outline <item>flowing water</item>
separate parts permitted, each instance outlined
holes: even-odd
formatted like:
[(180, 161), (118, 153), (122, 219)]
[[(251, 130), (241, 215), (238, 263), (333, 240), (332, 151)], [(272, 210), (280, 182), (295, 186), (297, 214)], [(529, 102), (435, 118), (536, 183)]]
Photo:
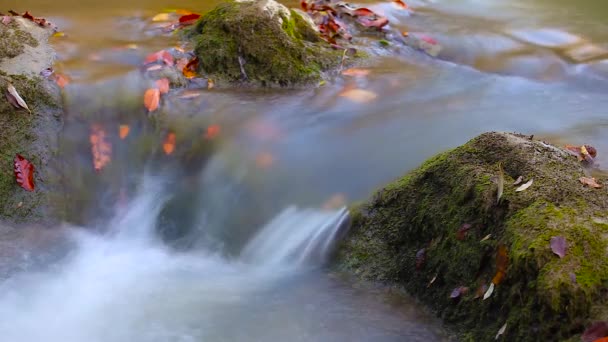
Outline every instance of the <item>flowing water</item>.
[[(608, 11), (605, 1), (562, 1), (442, 0), (409, 2), (416, 14), (409, 16), (397, 10), (389, 1), (365, 3), (388, 16), (395, 30), (430, 34), (445, 48), (437, 60), (410, 49), (382, 49), (369, 40), (377, 56), (369, 64), (369, 77), (340, 77), (317, 89), (292, 91), (204, 90), (194, 99), (185, 100), (171, 92), (164, 103), (170, 114), (168, 127), (189, 136), (177, 141), (177, 152), (193, 134), (213, 123), (222, 129), (206, 159), (165, 156), (159, 149), (163, 134), (148, 127), (142, 110), (132, 110), (131, 102), (140, 100), (146, 85), (138, 70), (146, 54), (178, 44), (177, 37), (160, 34), (150, 18), (166, 8), (184, 8), (203, 13), (220, 1), (160, 0), (78, 2), (70, 0), (4, 0), (1, 7), (30, 12), (54, 21), (67, 35), (52, 40), (59, 53), (56, 69), (68, 74), (73, 82), (66, 88), (67, 116), (62, 148), (69, 175), (66, 189), (72, 194), (65, 226), (0, 229), (0, 335), (5, 342), (54, 341), (434, 341), (449, 340), (440, 323), (406, 295), (333, 274), (323, 267), (348, 225), (344, 205), (367, 197), (374, 189), (406, 172), (433, 154), (462, 143), (484, 131), (497, 130), (533, 134), (559, 144), (594, 144), (601, 169), (608, 149), (607, 91), (608, 71), (604, 57), (608, 36), (604, 19)], [(114, 129), (127, 122), (131, 127), (130, 139), (122, 141), (113, 135), (113, 162), (101, 173), (92, 171), (88, 133), (92, 124)], [(345, 88), (354, 86), (375, 92), (378, 98), (360, 105), (338, 95)]]

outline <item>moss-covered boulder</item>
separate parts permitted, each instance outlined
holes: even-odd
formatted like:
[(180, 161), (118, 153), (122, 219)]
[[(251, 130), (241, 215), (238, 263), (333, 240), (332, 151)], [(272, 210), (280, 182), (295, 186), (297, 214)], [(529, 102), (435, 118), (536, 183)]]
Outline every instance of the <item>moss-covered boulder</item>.
[(321, 40), (314, 24), (306, 14), (296, 10), (291, 10), (273, 0), (234, 0), (221, 4), (201, 18), (190, 32), (202, 72), (219, 81), (266, 86), (278, 86), (289, 87), (313, 84), (321, 79), (324, 72), (336, 67), (341, 63), (343, 51), (334, 49), (327, 43)]
[[(365, 278), (401, 285), (417, 298), (431, 306), (446, 323), (454, 328), (463, 341), (492, 341), (506, 322), (506, 329), (499, 339), (506, 341), (552, 341), (576, 339), (592, 320), (608, 320), (607, 296), (608, 274), (608, 196), (606, 188), (594, 189), (583, 186), (579, 180), (587, 172), (576, 159), (562, 149), (518, 135), (502, 133), (486, 133), (455, 149), (432, 158), (419, 168), (377, 192), (369, 201), (352, 209), (353, 223), (352, 230), (339, 249), (336, 266)], [(551, 238), (560, 236), (567, 240), (566, 256), (561, 258), (552, 252), (550, 245)], [(521, 176), (534, 182), (528, 189), (521, 191), (512, 183)], [(498, 202), (499, 174), (504, 176), (504, 192)], [(484, 301), (483, 296), (492, 282), (496, 283), (492, 294)], [(508, 261), (498, 255), (506, 249)]]
[[(42, 28), (30, 21), (19, 17), (12, 17), (9, 24), (0, 24), (0, 201), (0, 221), (16, 222), (49, 221), (48, 211), (51, 201), (49, 194), (53, 192), (53, 185), (56, 178), (52, 173), (51, 161), (56, 152), (58, 132), (61, 128), (61, 95), (58, 87), (51, 81), (40, 76), (41, 71), (52, 66), (55, 56), (48, 42), (52, 30)], [(22, 155), (36, 166), (35, 176), (36, 190), (29, 193), (17, 185), (13, 171), (13, 161), (17, 153)], [(5, 96), (8, 84), (12, 84), (31, 109), (31, 112), (13, 107)]]

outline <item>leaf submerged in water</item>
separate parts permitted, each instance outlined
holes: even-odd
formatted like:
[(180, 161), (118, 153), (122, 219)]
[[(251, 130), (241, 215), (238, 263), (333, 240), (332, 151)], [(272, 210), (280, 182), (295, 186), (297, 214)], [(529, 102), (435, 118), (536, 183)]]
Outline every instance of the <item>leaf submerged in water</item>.
[(585, 331), (581, 337), (581, 340), (585, 342), (593, 342), (604, 337), (608, 336), (608, 322), (604, 321), (593, 322)]
[(112, 147), (111, 143), (107, 140), (107, 136), (105, 131), (102, 126), (94, 123), (91, 127), (90, 139), (91, 147), (91, 151), (93, 158), (93, 164), (95, 171), (100, 171), (111, 161)]
[(16, 154), (14, 161), (14, 173), (16, 181), (22, 188), (28, 191), (34, 191), (35, 187), (33, 175), (34, 175), (35, 167), (29, 161), (19, 154)]
[(146, 108), (149, 112), (152, 112), (158, 109), (160, 101), (160, 90), (157, 88), (150, 88), (148, 89), (147, 89), (144, 95), (144, 104)]
[(340, 93), (339, 96), (346, 98), (354, 102), (364, 104), (362, 103), (367, 103), (372, 101), (377, 98), (377, 94), (373, 92), (367, 90), (359, 89), (349, 89)]

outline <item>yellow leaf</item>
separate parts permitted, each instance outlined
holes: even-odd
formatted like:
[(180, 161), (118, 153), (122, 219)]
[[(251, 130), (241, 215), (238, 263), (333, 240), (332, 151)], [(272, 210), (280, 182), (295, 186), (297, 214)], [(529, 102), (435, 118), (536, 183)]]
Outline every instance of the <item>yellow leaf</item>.
[(170, 21), (171, 19), (171, 17), (169, 13), (158, 13), (160, 14), (156, 14), (152, 19), (153, 22), (163, 22)]

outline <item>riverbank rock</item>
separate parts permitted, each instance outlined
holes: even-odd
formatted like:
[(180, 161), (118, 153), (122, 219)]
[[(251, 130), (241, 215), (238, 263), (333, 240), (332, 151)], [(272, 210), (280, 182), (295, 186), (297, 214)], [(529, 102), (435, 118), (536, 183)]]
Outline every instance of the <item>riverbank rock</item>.
[[(577, 338), (591, 322), (608, 320), (606, 285), (608, 281), (608, 194), (606, 188), (594, 189), (582, 185), (579, 179), (586, 176), (586, 171), (575, 158), (562, 149), (520, 135), (503, 133), (486, 133), (455, 149), (432, 158), (415, 170), (377, 192), (370, 201), (352, 208), (353, 225), (350, 234), (341, 245), (337, 258), (337, 266), (367, 279), (401, 285), (416, 297), (430, 306), (466, 341), (493, 341), (502, 327), (506, 327), (498, 339), (506, 341), (554, 341)], [(502, 196), (498, 196), (501, 177), (504, 183)], [(552, 249), (552, 243), (557, 252), (565, 251), (565, 256), (559, 257)], [(520, 176), (524, 179), (519, 185), (513, 184)], [(530, 185), (522, 191), (521, 184)]]
[(217, 80), (233, 83), (250, 84), (258, 86), (271, 86), (294, 87), (318, 83), (322, 78), (323, 73), (337, 67), (342, 62), (343, 50), (335, 50), (326, 42), (320, 39), (320, 35), (311, 19), (304, 13), (297, 10), (291, 10), (273, 0), (236, 0), (223, 3), (203, 16), (189, 33), (195, 45), (195, 51), (199, 61), (200, 71)]
[[(57, 150), (57, 138), (61, 125), (61, 97), (59, 88), (51, 81), (41, 77), (40, 72), (52, 66), (55, 56), (47, 38), (53, 33), (51, 29), (43, 28), (29, 20), (15, 16), (6, 24), (0, 22), (0, 93), (0, 181), (0, 219), (13, 222), (37, 221), (48, 220), (46, 213), (50, 203), (49, 194), (52, 188), (53, 178), (50, 165), (51, 159)], [(27, 192), (16, 184), (13, 168), (15, 154), (20, 154), (35, 165), (34, 179), (36, 186), (35, 192)], [(9, 84), (13, 85), (31, 111), (16, 108), (10, 104), (6, 95)]]

